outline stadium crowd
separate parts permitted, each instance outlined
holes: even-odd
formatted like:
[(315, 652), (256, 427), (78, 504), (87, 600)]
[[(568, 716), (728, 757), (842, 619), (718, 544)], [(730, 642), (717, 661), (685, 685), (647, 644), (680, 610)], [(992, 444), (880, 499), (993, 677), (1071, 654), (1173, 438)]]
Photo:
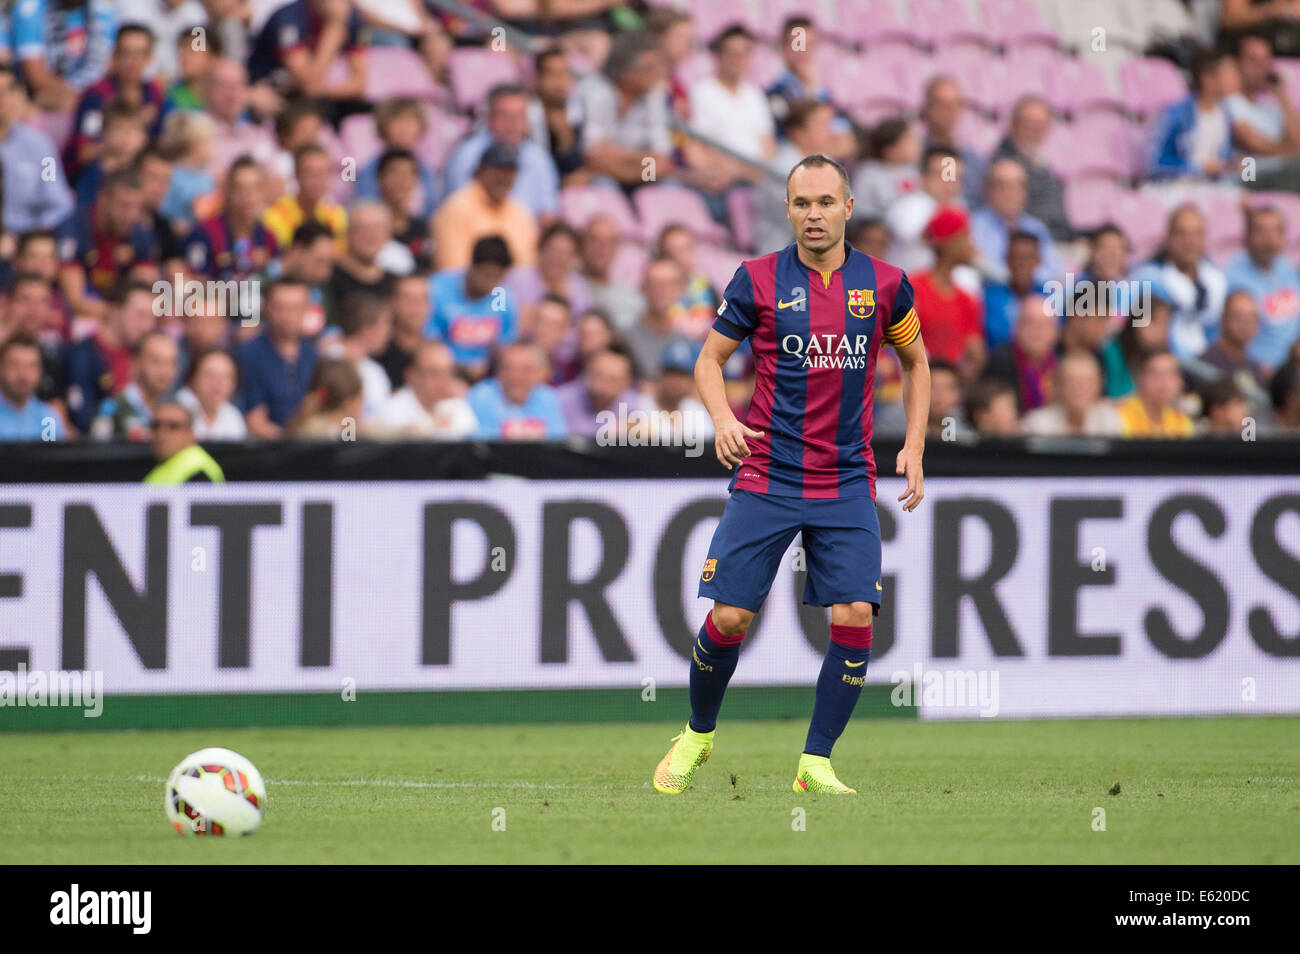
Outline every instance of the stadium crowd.
[[(1186, 68), (1186, 87), (1122, 123), (1134, 165), (1065, 168), (1125, 111), (1124, 103), (1066, 103), (1044, 91), (979, 89), (965, 65), (973, 52), (988, 70), (1042, 54), (1087, 62), (1089, 47), (1027, 34), (1021, 47), (989, 31), (939, 47), (905, 32), (864, 39), (834, 28), (833, 4), (709, 4), (705, 10), (588, 0), (481, 0), (471, 6), (519, 31), (507, 34), (415, 0), (16, 0), (0, 15), (0, 440), (149, 440), (155, 407), (175, 400), (190, 410), (199, 439), (597, 437), (605, 411), (667, 411), (653, 426), (707, 434), (712, 422), (694, 395), (693, 362), (734, 267), (793, 240), (783, 210), (785, 172), (805, 154), (828, 153), (849, 168), (856, 202), (848, 240), (909, 271), (931, 365), (933, 435), (1300, 435), (1300, 272), (1296, 265), (1300, 132), (1287, 54), (1300, 51), (1272, 6), (1224, 2), (1215, 43), (1164, 45)], [(911, 71), (915, 100), (847, 101), (843, 77), (872, 62)], [(876, 433), (902, 432), (898, 365), (885, 348), (877, 376)], [(740, 413), (753, 391), (752, 362), (743, 348), (726, 369), (728, 396)], [(889, 0), (863, 0), (846, 6), (883, 12)]]

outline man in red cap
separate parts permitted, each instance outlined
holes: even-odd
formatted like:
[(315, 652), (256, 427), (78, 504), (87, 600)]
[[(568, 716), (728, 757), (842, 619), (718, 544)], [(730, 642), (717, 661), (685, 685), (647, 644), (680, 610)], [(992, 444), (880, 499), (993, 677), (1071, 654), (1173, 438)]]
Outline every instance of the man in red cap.
[(987, 359), (987, 351), (984, 340), (982, 303), (973, 295), (953, 283), (953, 271), (959, 266), (972, 264), (975, 256), (967, 212), (959, 207), (948, 206), (937, 209), (922, 234), (934, 251), (935, 261), (931, 270), (911, 276), (916, 298), (917, 313), (922, 317), (923, 336), (929, 356), (956, 366), (964, 381), (968, 383), (978, 377)]

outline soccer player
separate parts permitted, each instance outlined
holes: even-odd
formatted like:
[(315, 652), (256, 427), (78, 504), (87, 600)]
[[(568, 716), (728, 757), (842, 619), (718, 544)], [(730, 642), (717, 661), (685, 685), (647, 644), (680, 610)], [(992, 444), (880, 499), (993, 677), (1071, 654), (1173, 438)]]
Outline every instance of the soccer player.
[[(715, 449), (720, 463), (733, 472), (728, 503), (710, 545), (698, 594), (715, 600), (693, 647), (690, 678), (691, 719), (654, 772), (653, 785), (662, 793), (682, 793), (712, 750), (717, 715), (745, 633), (768, 593), (782, 557), (796, 533), (801, 533), (808, 566), (804, 603), (831, 607), (830, 644), (818, 679), (812, 720), (793, 784), (794, 792), (855, 793), (838, 779), (830, 764), (831, 748), (845, 728), (861, 692), (881, 590), (881, 542), (874, 500), (876, 472), (871, 446), (874, 371), (881, 341), (894, 346), (902, 367), (907, 428), (904, 446), (896, 461), (896, 473), (906, 478), (908, 488), (897, 498), (911, 513), (923, 498), (922, 458), (929, 399), (929, 372), (909, 280), (900, 269), (853, 249), (844, 239), (854, 202), (844, 167), (818, 153), (801, 159), (788, 175), (786, 209), (797, 241), (780, 251), (741, 264), (729, 284), (694, 370), (700, 394), (716, 426)], [(725, 399), (722, 367), (745, 338), (751, 338), (758, 383), (744, 423), (736, 418)]]

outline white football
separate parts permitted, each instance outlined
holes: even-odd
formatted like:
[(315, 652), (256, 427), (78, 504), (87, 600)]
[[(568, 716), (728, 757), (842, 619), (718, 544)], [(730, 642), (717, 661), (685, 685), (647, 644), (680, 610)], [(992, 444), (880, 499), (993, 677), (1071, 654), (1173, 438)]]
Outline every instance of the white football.
[(249, 760), (231, 750), (213, 747), (190, 754), (172, 772), (165, 787), (165, 808), (168, 819), (179, 833), (202, 835), (246, 835), (258, 829), (266, 803), (266, 789), (261, 775)]

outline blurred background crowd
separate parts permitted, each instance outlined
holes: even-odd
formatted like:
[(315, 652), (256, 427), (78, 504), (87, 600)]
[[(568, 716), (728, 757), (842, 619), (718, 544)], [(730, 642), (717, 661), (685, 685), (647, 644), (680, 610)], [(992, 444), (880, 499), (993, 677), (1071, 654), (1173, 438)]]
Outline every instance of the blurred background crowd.
[[(732, 0), (702, 4), (548, 0), (16, 0), (0, 5), (0, 440), (149, 440), (157, 406), (183, 404), (200, 439), (596, 437), (604, 410), (680, 411), (652, 426), (704, 434), (712, 427), (691, 379), (695, 355), (736, 266), (793, 240), (782, 207), (786, 171), (805, 154), (825, 152), (847, 165), (854, 189), (851, 244), (908, 271), (932, 367), (931, 429), (935, 435), (1300, 436), (1300, 0)], [(899, 368), (885, 348), (877, 374), (876, 433), (902, 432)], [(753, 389), (752, 362), (743, 348), (726, 369), (729, 400), (743, 413)]]

